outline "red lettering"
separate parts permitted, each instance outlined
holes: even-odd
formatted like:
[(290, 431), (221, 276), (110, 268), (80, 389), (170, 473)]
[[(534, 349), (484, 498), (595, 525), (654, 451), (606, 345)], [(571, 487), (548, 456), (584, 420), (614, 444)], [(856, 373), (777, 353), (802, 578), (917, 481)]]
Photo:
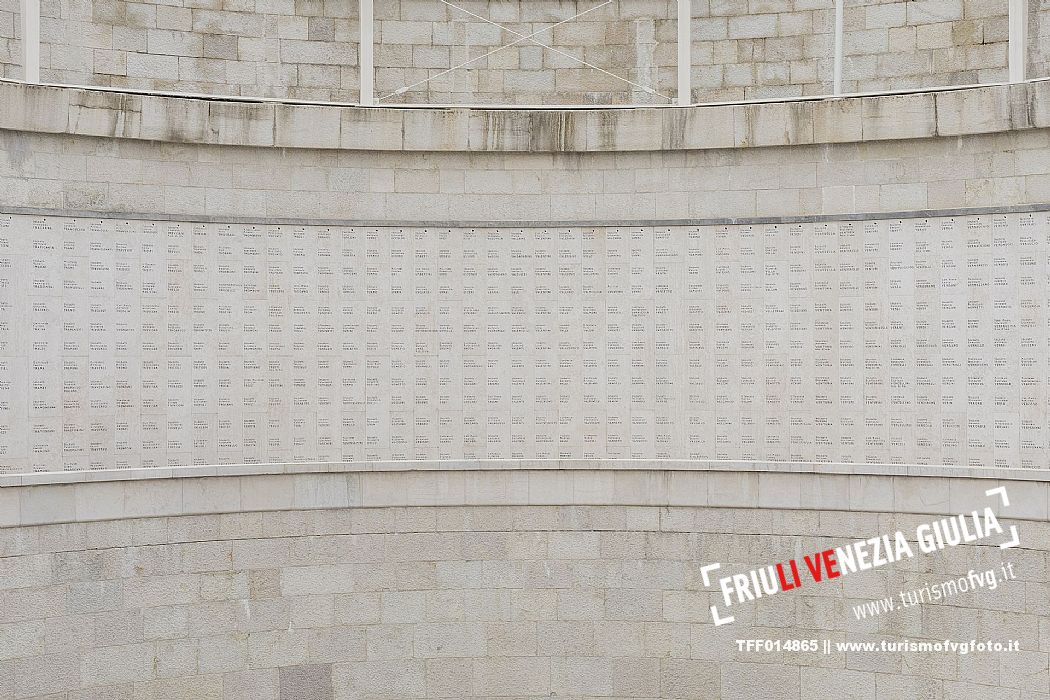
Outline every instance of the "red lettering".
[(794, 560), (790, 560), (790, 565), (794, 574), (793, 583), (789, 584), (786, 577), (783, 563), (777, 563), (776, 568), (781, 586), (781, 591), (787, 591), (798, 587), (801, 585), (798, 579), (797, 570)]
[(824, 567), (828, 574), (828, 578), (836, 578), (841, 576), (841, 572), (837, 568), (837, 560), (834, 554), (834, 550), (830, 549), (822, 553), (824, 563)]
[(815, 553), (812, 560), (808, 554), (804, 558), (805, 562), (813, 578), (816, 582), (820, 582), (823, 578), (823, 574), (821, 570), (821, 562), (820, 553)]

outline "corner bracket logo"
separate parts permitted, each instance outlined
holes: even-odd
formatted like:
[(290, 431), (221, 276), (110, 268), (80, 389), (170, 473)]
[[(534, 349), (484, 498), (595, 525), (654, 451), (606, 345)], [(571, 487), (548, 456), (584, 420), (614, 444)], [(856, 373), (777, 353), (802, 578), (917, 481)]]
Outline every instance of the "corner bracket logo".
[[(811, 581), (817, 583), (860, 571), (864, 571), (915, 556), (915, 549), (924, 554), (932, 554), (946, 548), (1005, 534), (992, 506), (985, 506), (983, 510), (976, 510), (918, 525), (910, 539), (901, 531), (850, 543), (846, 545), (804, 556), (801, 563), (794, 559), (723, 577), (717, 578), (717, 587), (722, 597), (724, 612), (716, 605), (710, 605), (711, 617), (715, 627), (735, 622), (735, 616), (727, 613), (730, 607), (801, 587)], [(700, 570), (705, 588), (715, 588), (712, 573), (721, 569), (721, 562), (702, 565)], [(990, 498), (998, 496), (1004, 508), (1011, 504), (1005, 486), (985, 490), (985, 495)], [(1019, 531), (1015, 524), (1008, 528), (1010, 538), (998, 545), (1001, 550), (1019, 546)], [(801, 575), (800, 571), (808, 573), (808, 579)]]

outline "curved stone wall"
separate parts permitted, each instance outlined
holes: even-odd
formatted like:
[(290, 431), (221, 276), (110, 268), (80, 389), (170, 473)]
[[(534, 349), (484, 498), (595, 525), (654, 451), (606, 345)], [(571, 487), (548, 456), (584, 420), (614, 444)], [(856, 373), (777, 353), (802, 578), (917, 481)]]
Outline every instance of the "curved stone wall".
[[(695, 471), (673, 466), (620, 470), (564, 464), (558, 469), (526, 464), (516, 470), (477, 464), (454, 469), (303, 474), (258, 474), (0, 487), (5, 527), (0, 528), (0, 692), (5, 697), (343, 698), (508, 697), (755, 698), (1046, 697), (1050, 637), (1046, 593), (1047, 491), (1045, 482), (911, 476)], [(918, 524), (994, 504), (1004, 526), (1018, 525), (1022, 547), (1002, 550), (993, 538), (780, 593), (734, 609), (736, 622), (715, 628), (708, 611), (722, 596), (704, 584), (701, 567), (716, 561), (731, 574)], [(776, 653), (739, 649), (735, 639), (815, 639), (829, 643), (899, 641), (977, 640), (1018, 641), (1017, 651), (966, 654), (844, 651)], [(993, 590), (974, 590), (947, 601), (858, 620), (852, 606), (1010, 564), (1015, 575)], [(984, 491), (1000, 484), (1009, 490), (1012, 506), (1002, 509)]]
[[(0, 697), (32, 698), (626, 697), (637, 698), (1048, 697), (1046, 345), (1050, 82), (877, 97), (707, 107), (598, 110), (364, 109), (0, 84), (0, 434), (9, 473), (0, 475)], [(731, 577), (901, 530), (917, 546), (922, 525), (986, 508), (1004, 526), (985, 538), (732, 605), (708, 565)], [(952, 583), (950, 598), (862, 616), (880, 601)], [(901, 641), (1017, 644), (985, 652), (883, 650)], [(745, 640), (818, 640), (818, 651), (756, 652)], [(991, 570), (999, 584), (972, 587)], [(558, 410), (536, 413), (545, 396)]]

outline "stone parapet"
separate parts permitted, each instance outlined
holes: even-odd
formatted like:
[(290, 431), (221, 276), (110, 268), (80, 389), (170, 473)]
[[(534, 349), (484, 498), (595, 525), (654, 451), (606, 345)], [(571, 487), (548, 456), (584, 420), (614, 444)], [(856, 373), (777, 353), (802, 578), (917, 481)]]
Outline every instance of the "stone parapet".
[(0, 80), (0, 129), (188, 144), (360, 151), (437, 152), (538, 152), (567, 153), (698, 150), (856, 143), (990, 134), (1050, 126), (1050, 81), (865, 96), (671, 107), (510, 109), (466, 107), (365, 107), (268, 101), (239, 98), (208, 98), (24, 84)]
[(982, 508), (990, 502), (986, 490), (1006, 486), (1012, 502), (1000, 513), (1011, 518), (1047, 521), (1049, 472), (1044, 470), (974, 471), (947, 476), (881, 473), (875, 468), (819, 471), (805, 465), (789, 465), (804, 471), (749, 466), (660, 461), (613, 464), (601, 461), (546, 464), (523, 461), (512, 465), (496, 463), (390, 463), (370, 465), (266, 465), (223, 468), (205, 477), (206, 469), (182, 468), (123, 475), (118, 472), (73, 472), (5, 477), (0, 485), (0, 523), (3, 527), (243, 512), (348, 508), (576, 506), (630, 506), (740, 508), (948, 515)]

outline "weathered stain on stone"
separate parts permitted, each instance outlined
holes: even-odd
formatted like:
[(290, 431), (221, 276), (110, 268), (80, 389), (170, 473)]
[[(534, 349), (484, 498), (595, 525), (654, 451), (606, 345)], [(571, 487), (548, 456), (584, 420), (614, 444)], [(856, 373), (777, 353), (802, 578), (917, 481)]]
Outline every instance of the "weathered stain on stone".
[(575, 143), (575, 113), (568, 111), (536, 111), (531, 114), (530, 125), (530, 150), (541, 151), (562, 151), (573, 150)]
[(21, 176), (23, 175), (24, 166), (31, 154), (29, 139), (26, 134), (16, 131), (0, 130), (0, 141), (7, 160), (16, 175)]
[(690, 109), (674, 109), (663, 111), (661, 142), (662, 147), (669, 150), (681, 149), (684, 144), (687, 124), (691, 116)]

